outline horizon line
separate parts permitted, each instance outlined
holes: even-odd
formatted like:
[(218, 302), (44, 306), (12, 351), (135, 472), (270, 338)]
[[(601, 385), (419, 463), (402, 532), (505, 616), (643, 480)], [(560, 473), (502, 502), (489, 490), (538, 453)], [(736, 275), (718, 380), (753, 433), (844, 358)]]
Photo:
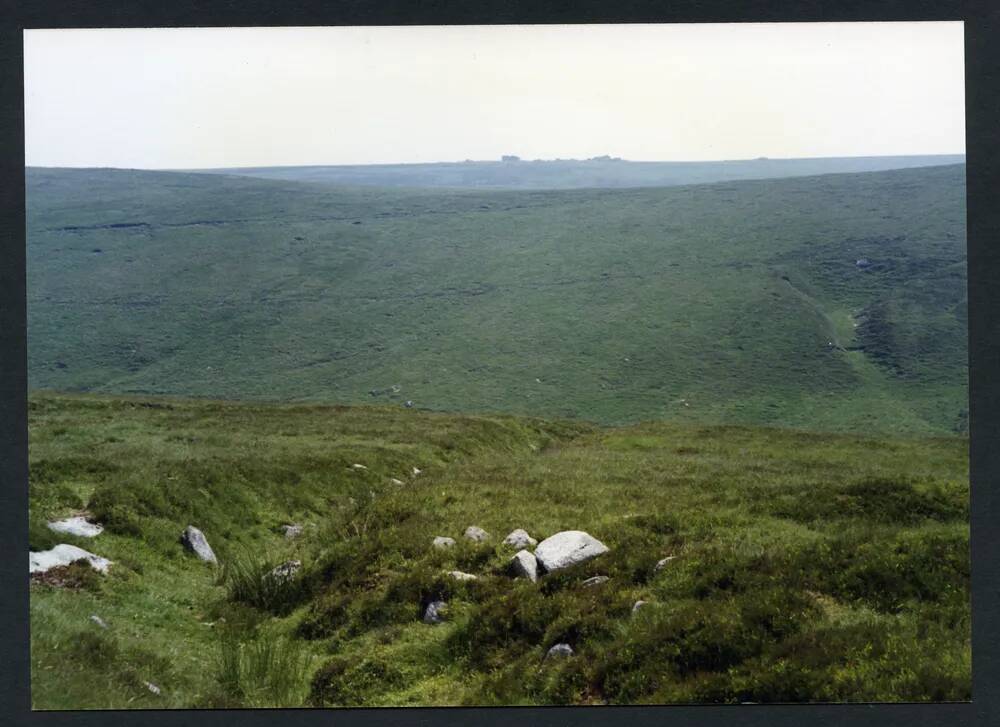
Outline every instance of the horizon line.
[(421, 161), (343, 163), (261, 164), (245, 164), (237, 166), (198, 166), (154, 167), (95, 165), (25, 164), (23, 168), (50, 169), (112, 169), (141, 171), (182, 172), (186, 171), (280, 168), (363, 167), (388, 166), (424, 166), (445, 164), (490, 163), (502, 164), (564, 162), (610, 161), (624, 163), (649, 164), (693, 164), (773, 161), (778, 162), (841, 159), (854, 159), (931, 157), (966, 156), (966, 151), (958, 152), (942, 152), (895, 154), (872, 154), (821, 156), (781, 157), (764, 156), (726, 159), (628, 159), (606, 155), (582, 158), (566, 157), (540, 158), (522, 158), (512, 154), (517, 159), (505, 160), (501, 158)]

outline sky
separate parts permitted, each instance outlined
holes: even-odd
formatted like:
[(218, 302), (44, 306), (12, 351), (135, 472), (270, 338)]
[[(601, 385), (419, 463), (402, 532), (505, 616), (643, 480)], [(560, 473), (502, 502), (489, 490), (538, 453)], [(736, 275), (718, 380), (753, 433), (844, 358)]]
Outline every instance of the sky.
[(963, 25), (960, 21), (879, 23), (485, 26), (28, 30), (24, 32), (26, 164), (30, 166), (90, 166), (154, 169), (489, 160), (511, 153), (526, 159), (585, 158), (607, 154), (634, 160), (699, 160), (965, 153)]

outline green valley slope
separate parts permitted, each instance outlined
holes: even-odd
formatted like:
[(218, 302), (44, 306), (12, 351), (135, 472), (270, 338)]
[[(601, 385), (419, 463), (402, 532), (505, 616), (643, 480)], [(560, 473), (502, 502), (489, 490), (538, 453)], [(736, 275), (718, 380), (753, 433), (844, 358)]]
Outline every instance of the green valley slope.
[(414, 402), (417, 408), (575, 417), (609, 424), (645, 420), (760, 423), (821, 429), (927, 434), (963, 431), (967, 413), (964, 164), (892, 171), (657, 188), (526, 191), (453, 191), (334, 186), (229, 176), (113, 170), (27, 169), (29, 378), (35, 389), (342, 402)]

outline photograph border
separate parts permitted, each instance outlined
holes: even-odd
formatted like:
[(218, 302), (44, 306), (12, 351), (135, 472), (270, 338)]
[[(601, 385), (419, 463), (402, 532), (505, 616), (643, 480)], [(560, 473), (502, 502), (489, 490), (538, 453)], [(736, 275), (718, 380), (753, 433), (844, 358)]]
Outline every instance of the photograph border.
[[(822, 2), (814, 0), (731, 3), (724, 0), (687, 0), (669, 3), (635, 0), (563, 2), (428, 0), (420, 3), (399, 1), (246, 0), (208, 4), (194, 0), (94, 0), (85, 4), (68, 0), (4, 0), (0, 34), (0, 127), (3, 131), (0, 232), (5, 246), (0, 272), (0, 513), (0, 577), (5, 585), (0, 603), (0, 722), (13, 725), (183, 724), (204, 723), (250, 727), (282, 721), (287, 727), (335, 722), (347, 725), (499, 725), (514, 720), (525, 725), (691, 725), (835, 725), (983, 725), (1000, 723), (1000, 504), (996, 484), (1000, 479), (1000, 325), (1000, 244), (999, 165), (996, 150), (1000, 119), (1000, 3), (985, 0), (925, 2)], [(283, 710), (195, 710), (31, 712), (29, 685), (28, 586), (22, 559), (27, 547), (27, 395), (23, 80), (23, 28), (288, 26), (687, 22), (830, 22), (965, 20), (966, 88), (971, 525), (973, 638), (973, 702), (950, 704), (663, 705), (659, 706), (350, 708)]]

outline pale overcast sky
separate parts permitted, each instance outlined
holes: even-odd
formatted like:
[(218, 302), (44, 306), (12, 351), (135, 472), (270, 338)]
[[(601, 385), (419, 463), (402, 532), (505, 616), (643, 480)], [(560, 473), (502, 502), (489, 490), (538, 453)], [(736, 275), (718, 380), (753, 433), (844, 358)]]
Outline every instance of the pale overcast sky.
[(171, 168), (449, 161), (519, 155), (523, 158), (583, 158), (605, 154), (637, 160), (707, 160), (752, 158), (964, 153), (964, 71), (962, 22), (894, 23), (168, 29), (25, 30), (26, 163), (30, 165)]

